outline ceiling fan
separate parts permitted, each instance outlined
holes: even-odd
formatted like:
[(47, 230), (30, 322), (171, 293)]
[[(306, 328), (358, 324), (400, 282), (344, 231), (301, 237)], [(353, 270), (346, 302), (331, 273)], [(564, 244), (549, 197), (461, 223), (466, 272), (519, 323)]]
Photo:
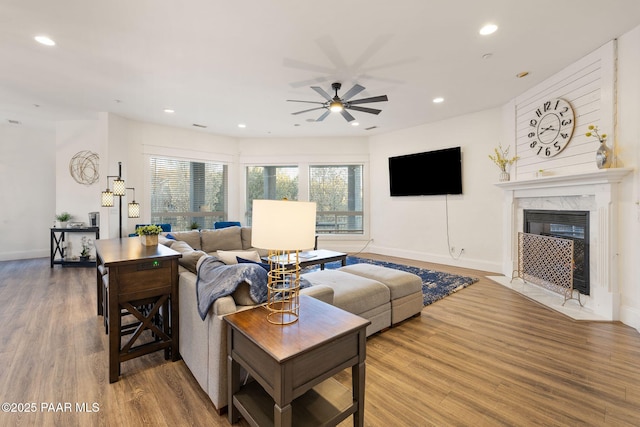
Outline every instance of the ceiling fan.
[(322, 121), (332, 112), (338, 112), (349, 122), (356, 119), (346, 110), (352, 110), (364, 112), (378, 115), (382, 110), (366, 107), (362, 107), (355, 104), (389, 101), (386, 95), (372, 97), (354, 100), (349, 100), (366, 88), (356, 84), (340, 98), (337, 91), (341, 89), (341, 83), (337, 82), (332, 84), (332, 88), (335, 92), (335, 96), (331, 97), (326, 91), (319, 87), (315, 86), (310, 87), (326, 100), (326, 102), (294, 100), (286, 100), (289, 102), (299, 102), (316, 104), (320, 104), (320, 107), (313, 108), (292, 113), (294, 115), (322, 109), (327, 110), (315, 121)]

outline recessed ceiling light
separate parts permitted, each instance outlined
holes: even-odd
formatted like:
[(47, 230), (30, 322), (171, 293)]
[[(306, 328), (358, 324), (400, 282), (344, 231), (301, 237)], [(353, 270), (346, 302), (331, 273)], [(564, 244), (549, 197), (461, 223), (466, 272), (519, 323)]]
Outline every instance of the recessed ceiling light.
[(165, 113), (169, 113), (170, 114), (176, 112), (172, 109), (165, 109), (163, 110)]
[(46, 36), (35, 36), (34, 39), (38, 42), (44, 45), (49, 46), (55, 46), (56, 43), (50, 38)]
[(351, 121), (351, 125), (355, 127), (355, 126), (359, 126), (359, 122), (354, 122), (356, 121), (352, 122)]
[(497, 25), (493, 24), (487, 24), (480, 29), (479, 33), (482, 35), (489, 35), (493, 33), (498, 29)]
[(239, 126), (237, 127), (242, 128), (246, 128), (246, 124), (241, 123), (237, 125)]
[(492, 54), (491, 53), (487, 53), (483, 55), (482, 58), (483, 59), (485, 59), (486, 60), (491, 58), (492, 56)]
[(441, 97), (437, 97), (432, 100), (433, 103), (442, 103), (444, 100), (445, 99)]
[(518, 78), (521, 78), (526, 77), (529, 73), (530, 72), (524, 71), (519, 73), (515, 76)]

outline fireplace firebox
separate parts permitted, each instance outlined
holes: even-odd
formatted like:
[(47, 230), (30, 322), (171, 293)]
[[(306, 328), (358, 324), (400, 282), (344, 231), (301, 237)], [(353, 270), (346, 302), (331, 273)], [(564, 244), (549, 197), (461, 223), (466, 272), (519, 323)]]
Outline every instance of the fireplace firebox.
[(574, 240), (574, 258), (575, 266), (573, 278), (573, 288), (584, 295), (590, 295), (589, 274), (589, 211), (584, 211), (525, 210), (524, 211), (524, 232), (528, 233), (555, 237)]

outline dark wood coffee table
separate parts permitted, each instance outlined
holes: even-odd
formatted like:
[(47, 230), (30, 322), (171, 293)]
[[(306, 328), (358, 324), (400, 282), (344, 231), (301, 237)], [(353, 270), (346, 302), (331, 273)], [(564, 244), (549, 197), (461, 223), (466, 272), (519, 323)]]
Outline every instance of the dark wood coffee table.
[[(229, 399), (228, 415), (230, 423), (237, 422), (241, 414), (250, 425), (257, 426), (271, 425), (278, 426), (336, 425), (352, 414), (354, 426), (363, 426), (365, 386), (366, 330), (370, 321), (308, 296), (300, 295), (300, 314), (297, 322), (287, 325), (275, 325), (268, 322), (267, 317), (268, 310), (263, 306), (230, 314), (224, 317), (227, 324)], [(352, 385), (351, 390), (336, 381), (331, 377), (351, 366)], [(246, 385), (241, 384), (240, 367), (244, 368), (255, 380)]]
[[(346, 262), (347, 254), (345, 253), (328, 250), (320, 249), (318, 250), (300, 251), (300, 263), (299, 261), (300, 268), (316, 265), (320, 265), (321, 270), (324, 270), (326, 263), (337, 261), (341, 261), (341, 266), (346, 266)], [(279, 264), (285, 267), (290, 267), (294, 265), (295, 261), (288, 261), (285, 257), (281, 257)], [(268, 258), (265, 257), (264, 260), (268, 262)]]

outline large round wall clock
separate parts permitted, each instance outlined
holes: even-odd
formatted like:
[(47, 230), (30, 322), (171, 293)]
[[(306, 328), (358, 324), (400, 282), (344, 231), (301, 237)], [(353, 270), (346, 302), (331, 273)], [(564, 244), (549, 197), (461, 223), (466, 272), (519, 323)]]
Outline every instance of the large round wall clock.
[(528, 124), (528, 130), (529, 146), (539, 157), (548, 158), (555, 156), (563, 150), (571, 139), (574, 128), (575, 117), (573, 109), (568, 101), (558, 98), (547, 100), (531, 113), (531, 117)]

